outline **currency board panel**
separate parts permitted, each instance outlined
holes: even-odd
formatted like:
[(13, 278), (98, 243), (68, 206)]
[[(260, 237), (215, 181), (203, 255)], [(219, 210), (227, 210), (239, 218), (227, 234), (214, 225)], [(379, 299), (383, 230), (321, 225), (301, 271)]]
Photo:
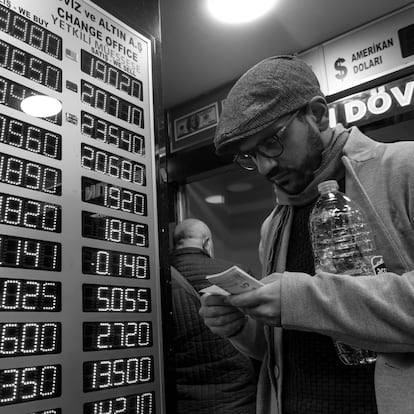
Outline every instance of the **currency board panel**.
[[(68, 413), (85, 414), (160, 414), (164, 412), (163, 353), (159, 271), (155, 138), (154, 133), (152, 40), (121, 22), (88, 0), (0, 0), (0, 408), (0, 414)], [(45, 95), (59, 100), (63, 109), (57, 115), (33, 118), (21, 109), (22, 100), (37, 95)]]

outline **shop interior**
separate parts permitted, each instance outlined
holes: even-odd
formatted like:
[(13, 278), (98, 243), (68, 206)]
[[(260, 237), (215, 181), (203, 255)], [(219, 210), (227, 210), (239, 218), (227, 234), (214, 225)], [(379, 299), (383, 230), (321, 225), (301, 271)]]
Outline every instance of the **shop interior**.
[[(187, 217), (203, 220), (213, 233), (215, 257), (239, 264), (259, 279), (262, 271), (258, 251), (261, 224), (276, 204), (273, 186), (256, 173), (238, 168), (231, 155), (216, 156), (213, 140), (224, 101), (232, 85), (249, 67), (271, 55), (293, 54), (306, 58), (321, 80), (331, 114), (347, 127), (356, 126), (379, 142), (414, 140), (414, 3), (408, 0), (277, 0), (256, 20), (246, 21), (238, 14), (242, 0), (230, 14), (230, 22), (215, 18), (208, 7), (216, 0), (0, 0), (0, 212), (0, 414), (172, 414), (175, 386), (172, 365), (172, 286), (169, 260), (174, 226)], [(59, 107), (54, 113), (36, 113), (47, 105), (35, 103), (35, 114), (25, 110), (22, 102), (31, 97), (51, 97)], [(397, 55), (390, 63), (385, 59), (389, 50)], [(384, 28), (399, 29), (390, 35)]]

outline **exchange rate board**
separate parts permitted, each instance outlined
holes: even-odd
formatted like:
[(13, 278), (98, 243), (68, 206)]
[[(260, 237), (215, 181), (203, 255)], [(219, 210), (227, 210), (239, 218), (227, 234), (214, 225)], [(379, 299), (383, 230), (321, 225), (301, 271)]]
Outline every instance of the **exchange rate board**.
[[(0, 414), (68, 413), (85, 414), (160, 414), (164, 411), (163, 392), (163, 353), (160, 296), (157, 206), (151, 39), (127, 26), (89, 1), (34, 0), (0, 0)], [(22, 111), (21, 100), (34, 95), (47, 95), (61, 101), (63, 109), (58, 115), (35, 119)]]

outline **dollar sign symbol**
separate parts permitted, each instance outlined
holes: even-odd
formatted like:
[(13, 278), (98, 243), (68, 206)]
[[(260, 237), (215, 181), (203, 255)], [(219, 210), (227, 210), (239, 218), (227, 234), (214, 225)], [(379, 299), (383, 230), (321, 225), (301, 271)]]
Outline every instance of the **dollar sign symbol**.
[(336, 78), (342, 80), (345, 78), (348, 72), (347, 68), (343, 65), (342, 65), (345, 61), (346, 60), (342, 58), (338, 58), (335, 62), (334, 65), (335, 69), (340, 72), (339, 73), (335, 75)]

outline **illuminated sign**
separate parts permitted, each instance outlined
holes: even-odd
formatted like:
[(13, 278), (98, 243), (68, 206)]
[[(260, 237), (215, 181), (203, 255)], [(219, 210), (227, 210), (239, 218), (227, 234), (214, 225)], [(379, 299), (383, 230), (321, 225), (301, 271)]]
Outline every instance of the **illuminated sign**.
[(85, 322), (84, 327), (83, 342), (85, 351), (91, 351), (113, 349), (139, 348), (152, 346), (152, 326), (151, 322), (143, 321), (138, 322), (132, 321), (130, 322)]
[(0, 143), (6, 144), (52, 158), (61, 159), (61, 135), (57, 134), (45, 129), (37, 127), (28, 123), (0, 114)]
[(110, 399), (108, 399), (86, 404), (85, 407), (84, 414), (98, 414), (109, 413), (136, 414), (150, 414), (155, 412), (155, 406), (154, 393), (150, 392), (132, 395), (131, 395)]
[(99, 249), (87, 247), (83, 247), (82, 252), (82, 269), (83, 273), (96, 275), (118, 277), (145, 279), (150, 278), (149, 260), (148, 256), (103, 249)]
[(151, 301), (150, 297), (151, 291), (147, 288), (141, 288), (117, 286), (84, 284), (83, 287), (83, 310), (86, 312), (117, 312), (140, 313), (146, 313), (151, 312)]
[(81, 164), (83, 168), (116, 178), (139, 185), (146, 186), (146, 181), (145, 166), (141, 163), (133, 161), (117, 155), (111, 152), (99, 149), (82, 143), (81, 150)]
[(82, 200), (86, 202), (129, 213), (143, 216), (147, 216), (147, 200), (145, 194), (117, 186), (112, 185), (106, 182), (99, 181), (86, 177), (82, 177)]
[(327, 95), (332, 95), (357, 86), (413, 65), (414, 61), (413, 57), (414, 53), (413, 41), (414, 25), (414, 6), (410, 5), (406, 7), (322, 44), (298, 55), (312, 67), (320, 82), (322, 92)]
[(20, 368), (13, 368), (0, 370), (0, 406), (35, 400), (53, 398), (59, 396), (61, 391), (61, 365), (47, 365), (45, 366), (35, 366)]
[(368, 122), (372, 122), (412, 110), (414, 105), (414, 75), (412, 75), (394, 81), (373, 89), (361, 92), (333, 102), (329, 104), (330, 122), (333, 127), (338, 121), (346, 125), (353, 124), (364, 124)]
[(45, 354), (52, 353), (59, 353), (61, 345), (61, 324), (53, 322), (30, 322), (26, 323), (0, 323), (0, 357), (4, 357)]
[(153, 367), (154, 365), (152, 356), (142, 356), (144, 357), (125, 358), (109, 360), (92, 361), (84, 364), (84, 391), (87, 392), (97, 390), (108, 389), (123, 386), (149, 383), (154, 380), (154, 376)]
[[(1, 104), (16, 110), (21, 111), (21, 104), (22, 100), (28, 97), (43, 94), (38, 90), (32, 89), (21, 84), (10, 80), (0, 76), (0, 104)], [(60, 113), (54, 116), (41, 118), (55, 124), (62, 125), (62, 118)]]
[(0, 267), (8, 267), (23, 268), (37, 270), (60, 271), (61, 265), (61, 244), (42, 240), (17, 237), (2, 234), (0, 237)]
[(148, 226), (140, 223), (109, 216), (100, 215), (92, 212), (82, 211), (82, 236), (117, 243), (121, 243), (143, 247), (148, 247)]
[(29, 312), (33, 311), (38, 312), (59, 312), (61, 309), (61, 282), (33, 280), (5, 278), (0, 278), (0, 311), (14, 312), (19, 311)]
[(86, 112), (82, 111), (81, 116), (81, 133), (89, 137), (132, 153), (136, 153), (140, 155), (145, 155), (145, 140), (143, 136), (139, 134), (121, 127), (117, 125)]
[(22, 187), (33, 190), (57, 195), (61, 195), (61, 170), (49, 166), (45, 164), (36, 163), (32, 161), (12, 156), (4, 153), (0, 153), (0, 181), (6, 184)]

